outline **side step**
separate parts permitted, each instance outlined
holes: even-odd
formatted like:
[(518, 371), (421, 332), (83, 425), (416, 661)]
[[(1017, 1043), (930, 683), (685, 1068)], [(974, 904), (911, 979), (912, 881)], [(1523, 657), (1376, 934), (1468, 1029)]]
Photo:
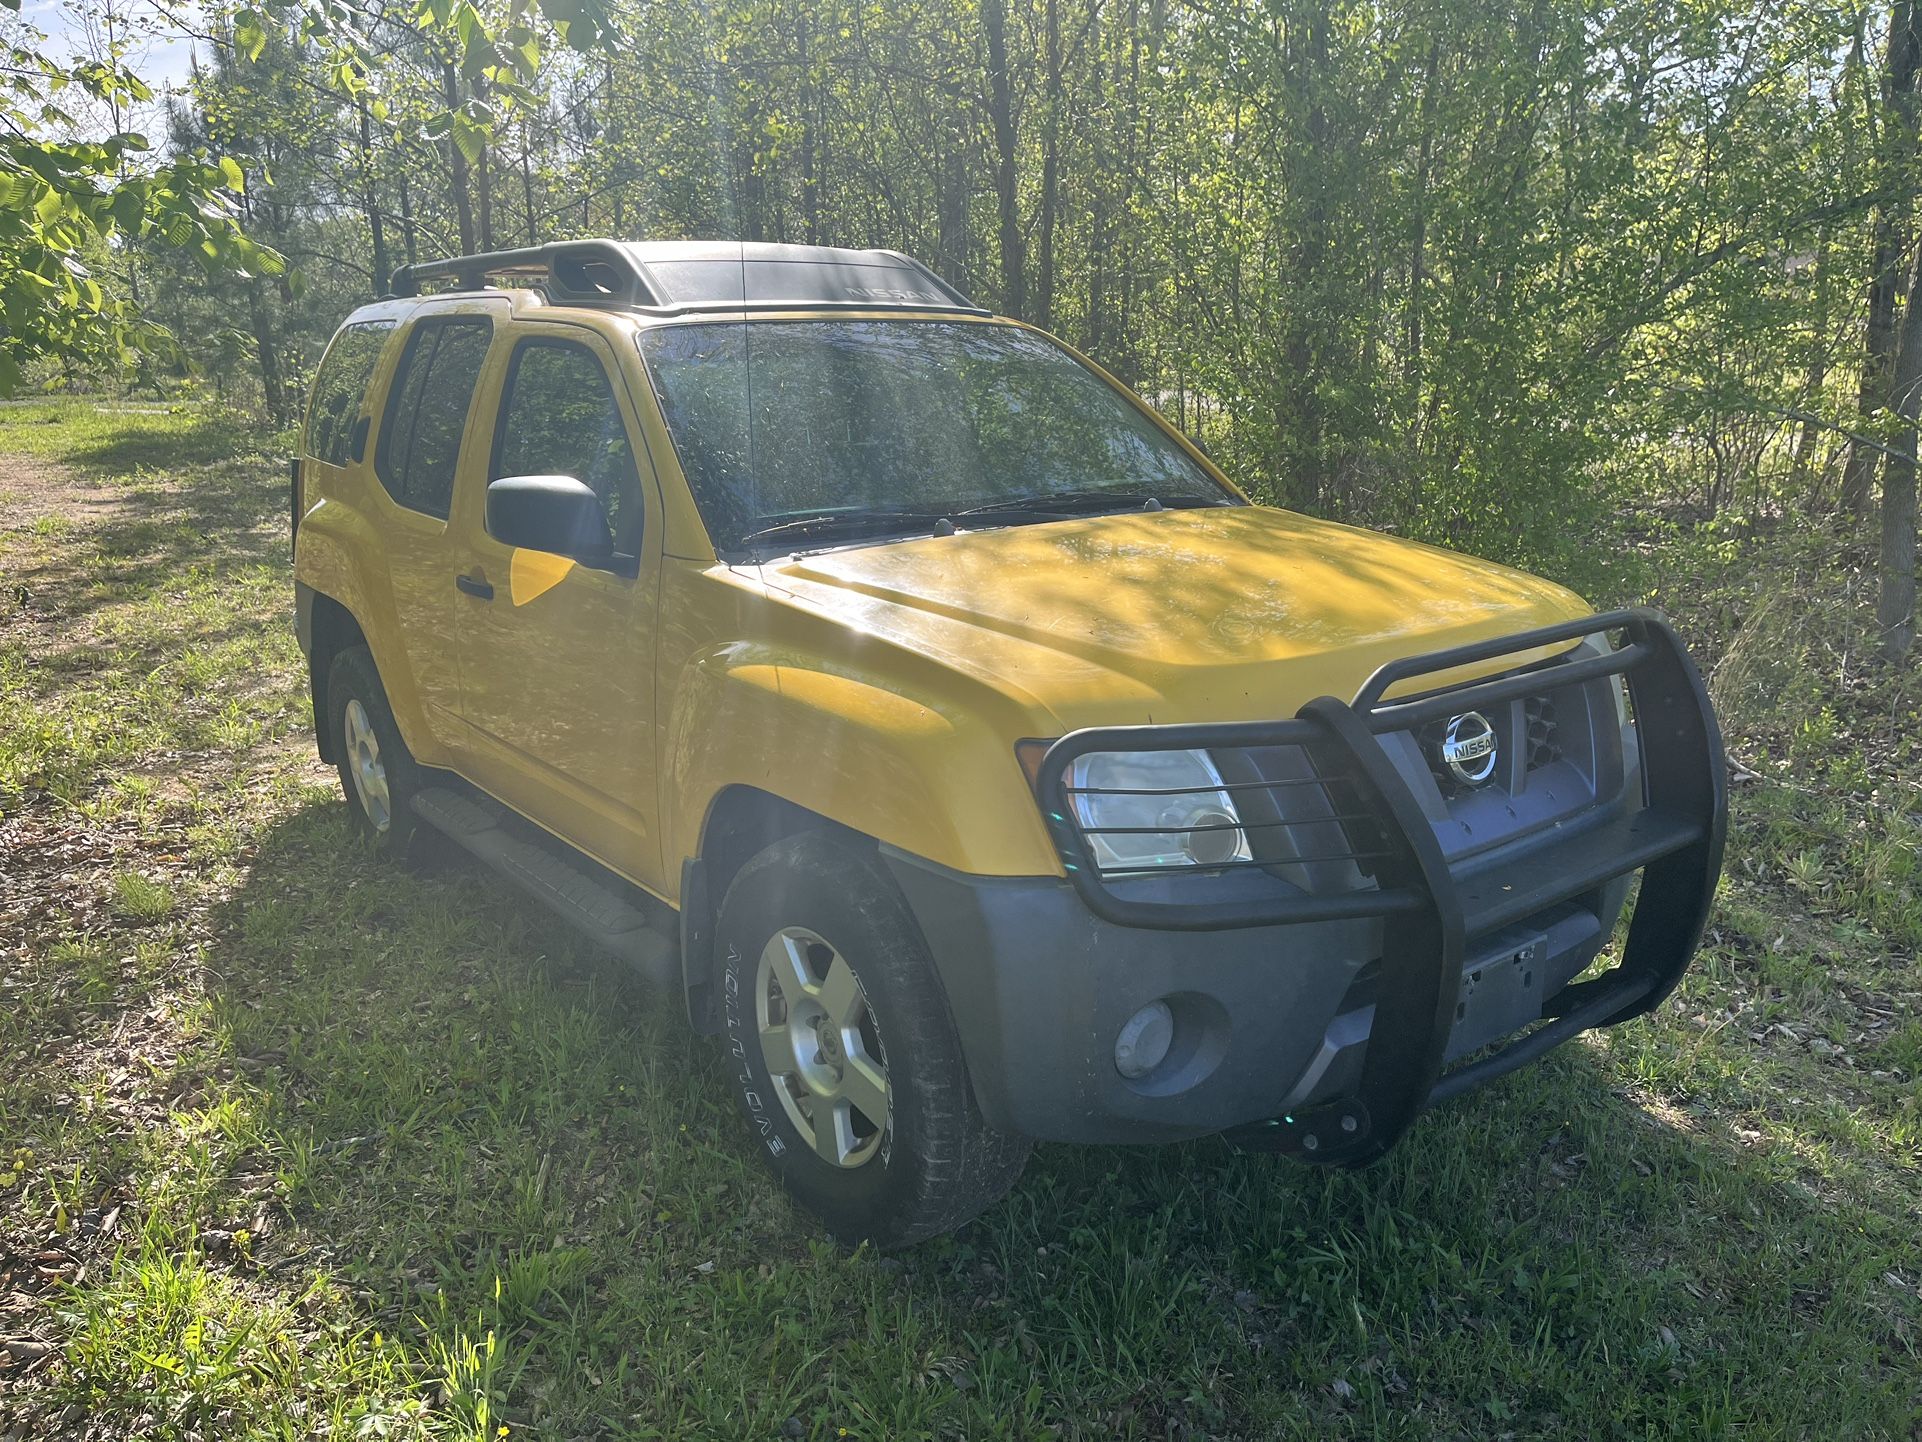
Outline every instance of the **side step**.
[(584, 858), (567, 858), (554, 847), (520, 834), (522, 823), (499, 805), (443, 786), (417, 792), (412, 804), (419, 817), (533, 896), (599, 945), (634, 965), (648, 981), (665, 987), (681, 982), (676, 943), (659, 929), (651, 916), (616, 888), (621, 884)]

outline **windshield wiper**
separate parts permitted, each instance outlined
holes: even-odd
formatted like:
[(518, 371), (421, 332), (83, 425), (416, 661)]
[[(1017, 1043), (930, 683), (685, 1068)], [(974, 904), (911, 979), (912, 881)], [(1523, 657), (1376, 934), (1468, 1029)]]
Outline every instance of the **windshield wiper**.
[(1109, 509), (1161, 509), (1220, 505), (1226, 502), (1207, 498), (1178, 496), (1162, 499), (1143, 491), (1101, 489), (1066, 492), (1052, 495), (1010, 497), (945, 513), (955, 520), (1001, 514), (1075, 515)]
[(896, 510), (860, 510), (856, 511), (837, 511), (791, 517), (750, 530), (739, 537), (736, 544), (745, 547), (784, 537), (825, 537), (837, 534), (861, 535), (871, 531), (902, 527), (931, 527), (944, 517), (941, 512)]
[(1145, 492), (1115, 489), (1067, 492), (1048, 496), (1012, 497), (944, 511), (881, 509), (840, 510), (786, 517), (743, 533), (734, 543), (743, 549), (789, 537), (823, 539), (861, 537), (898, 529), (926, 529), (935, 534), (951, 534), (958, 522), (992, 516), (1066, 516), (1126, 509), (1151, 510), (1226, 505), (1228, 500), (1178, 495), (1165, 501)]

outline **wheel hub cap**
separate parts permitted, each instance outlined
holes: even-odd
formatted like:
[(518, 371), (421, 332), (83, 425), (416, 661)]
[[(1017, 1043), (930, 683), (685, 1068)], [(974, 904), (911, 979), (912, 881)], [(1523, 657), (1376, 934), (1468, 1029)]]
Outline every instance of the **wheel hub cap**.
[(822, 1159), (838, 1167), (859, 1167), (878, 1152), (889, 1119), (889, 1084), (874, 1023), (858, 978), (842, 955), (820, 936), (803, 928), (785, 928), (768, 941), (757, 968), (756, 1015), (763, 1058), (789, 1119)]
[(362, 809), (377, 832), (384, 833), (390, 828), (392, 816), (388, 779), (380, 754), (379, 742), (366, 709), (359, 699), (350, 699), (345, 709), (344, 733), (349, 771)]

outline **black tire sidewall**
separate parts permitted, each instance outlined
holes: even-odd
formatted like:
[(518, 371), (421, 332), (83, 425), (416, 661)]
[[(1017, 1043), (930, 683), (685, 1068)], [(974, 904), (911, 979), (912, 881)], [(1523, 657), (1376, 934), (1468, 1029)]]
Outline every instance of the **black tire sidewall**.
[[(756, 1147), (788, 1191), (845, 1243), (869, 1240), (885, 1247), (911, 1238), (917, 1209), (925, 1203), (922, 1159), (935, 1132), (958, 1121), (927, 1105), (931, 1093), (953, 1098), (967, 1087), (950, 1019), (917, 927), (888, 880), (860, 852), (817, 833), (778, 842), (743, 868), (723, 901), (715, 938), (728, 1074)], [(858, 1167), (840, 1168), (818, 1156), (787, 1114), (760, 1051), (755, 991), (760, 956), (768, 940), (785, 927), (805, 927), (831, 944), (856, 973), (873, 1020), (890, 1093), (890, 1118), (877, 1154)]]
[[(399, 731), (370, 653), (364, 648), (353, 648), (335, 656), (328, 675), (328, 714), (341, 784), (358, 832), (382, 855), (406, 854), (416, 831), (417, 820), (411, 801), (419, 786), (417, 769)], [(345, 715), (350, 702), (357, 699), (364, 706), (380, 747), (380, 760), (387, 774), (391, 820), (386, 832), (378, 831), (364, 808), (351, 767), (351, 758), (345, 732)]]

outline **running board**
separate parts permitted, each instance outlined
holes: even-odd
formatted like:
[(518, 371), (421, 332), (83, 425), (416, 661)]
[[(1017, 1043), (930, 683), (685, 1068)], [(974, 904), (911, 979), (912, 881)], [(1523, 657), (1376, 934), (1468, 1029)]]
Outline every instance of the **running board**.
[(447, 787), (433, 787), (415, 794), (412, 807), (423, 820), (550, 908), (588, 938), (636, 967), (648, 981), (662, 986), (679, 985), (680, 970), (675, 942), (658, 929), (649, 914), (622, 894), (590, 861), (568, 859), (552, 848), (520, 835), (510, 812), (489, 800), (466, 795)]

